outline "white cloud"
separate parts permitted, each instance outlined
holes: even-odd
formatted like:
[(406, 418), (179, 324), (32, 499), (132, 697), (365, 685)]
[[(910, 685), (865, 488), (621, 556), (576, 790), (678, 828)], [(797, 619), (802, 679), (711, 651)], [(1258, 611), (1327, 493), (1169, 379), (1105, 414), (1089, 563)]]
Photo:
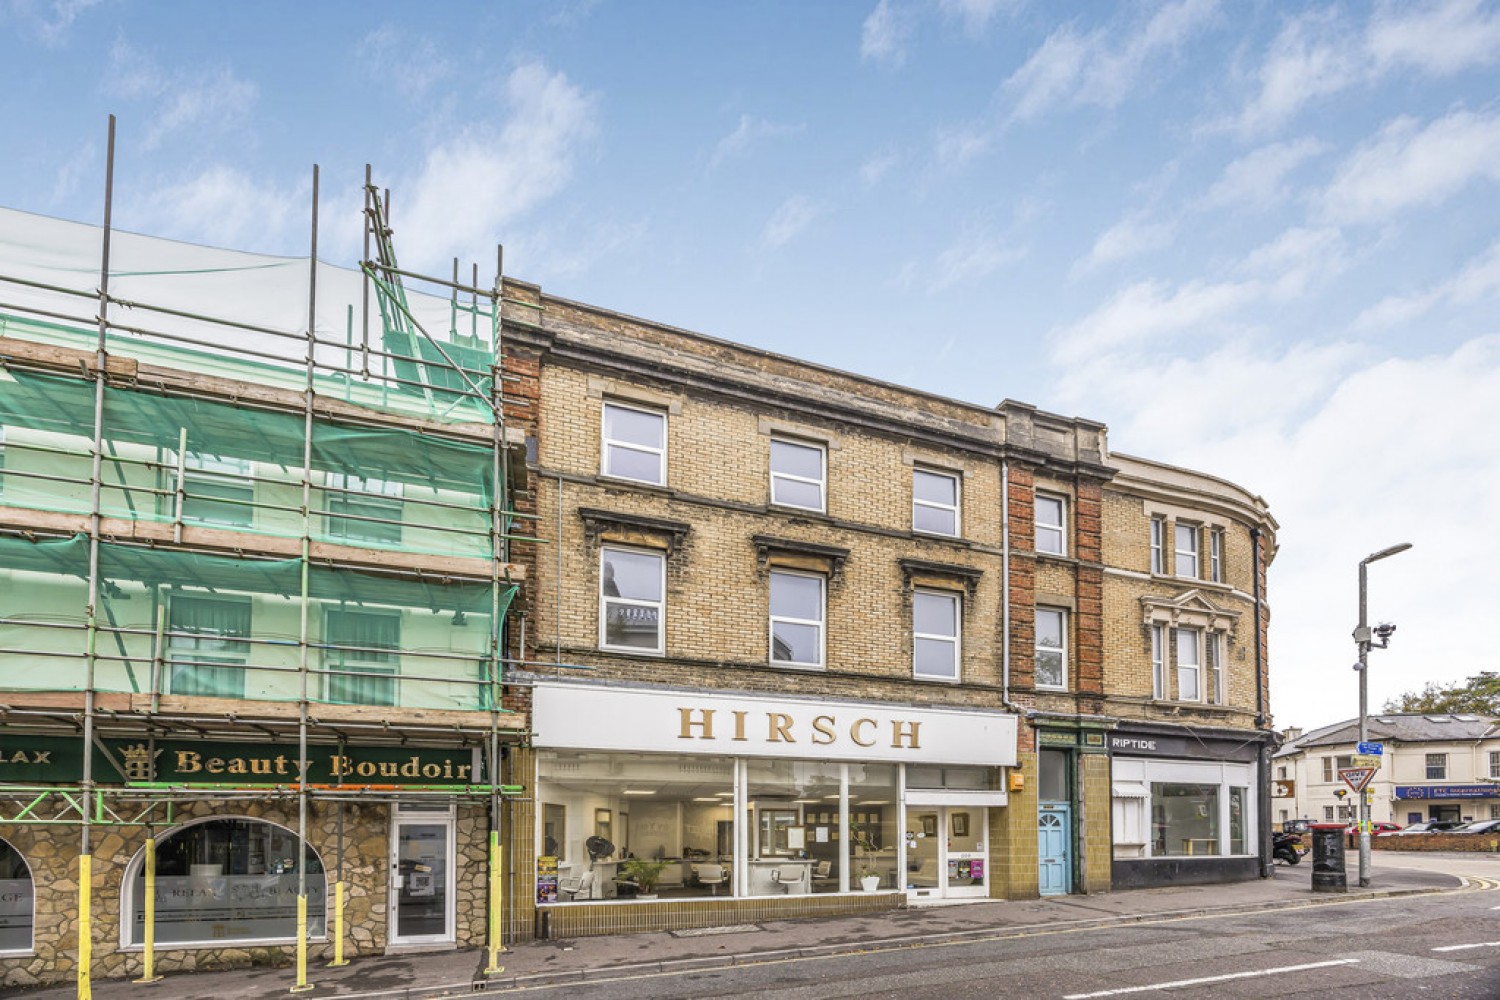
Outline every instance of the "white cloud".
[(1347, 264), (1346, 244), (1342, 233), (1336, 228), (1292, 227), (1271, 241), (1255, 249), (1245, 257), (1239, 268), (1241, 272), (1264, 280), (1267, 297), (1274, 300), (1285, 300), (1302, 296), (1312, 284), (1341, 272)]
[(1167, 221), (1152, 221), (1142, 214), (1132, 214), (1109, 228), (1097, 237), (1088, 255), (1074, 267), (1077, 274), (1161, 249), (1170, 245), (1176, 231), (1176, 225)]
[(435, 85), (453, 74), (454, 67), (430, 38), (413, 36), (388, 24), (372, 30), (356, 45), (356, 56), (367, 77), (377, 81), (385, 88), (393, 84), (397, 94), (406, 99), (419, 99)]
[(1424, 291), (1412, 295), (1387, 297), (1361, 313), (1354, 323), (1356, 329), (1376, 329), (1392, 327), (1415, 320), (1442, 305), (1458, 306), (1469, 305), (1491, 298), (1500, 297), (1500, 241), (1496, 241), (1483, 255), (1468, 262), (1458, 274)]
[(1100, 28), (1081, 36), (1070, 24), (1054, 31), (1034, 54), (1002, 85), (1002, 92), (1012, 100), (1012, 120), (1031, 120), (1061, 105), (1092, 105), (1112, 109), (1140, 90), (1149, 72), (1158, 71), (1191, 37), (1211, 23), (1217, 9), (1215, 0), (1179, 0), (1155, 11), (1149, 20), (1130, 29)]
[(967, 35), (974, 37), (981, 36), (1001, 10), (1017, 6), (1016, 0), (939, 0), (939, 7), (944, 16), (959, 21)]
[(899, 157), (894, 153), (881, 153), (866, 159), (859, 168), (860, 183), (867, 189), (875, 188), (899, 162)]
[(993, 233), (976, 229), (964, 234), (955, 242), (943, 250), (934, 261), (928, 283), (928, 293), (938, 293), (954, 286), (978, 281), (1025, 257), (1028, 249), (1009, 233)]
[(527, 278), (541, 283), (580, 276), (591, 271), (603, 261), (615, 257), (641, 244), (648, 234), (648, 227), (643, 223), (624, 223), (575, 218), (559, 224), (549, 219), (547, 225), (535, 231), (516, 234), (507, 242), (506, 269), (508, 273), (524, 273)]
[(1476, 180), (1500, 181), (1500, 116), (1486, 116), (1457, 110), (1424, 126), (1405, 116), (1389, 123), (1376, 137), (1354, 152), (1341, 166), (1322, 198), (1322, 213), (1332, 221), (1347, 223), (1375, 223), (1411, 207), (1437, 205)]
[(468, 259), (499, 242), (502, 229), (559, 192), (571, 178), (580, 147), (597, 130), (595, 102), (563, 74), (551, 72), (540, 63), (529, 62), (514, 68), (503, 84), (504, 123), (481, 122), (430, 149), (416, 175), (395, 186), (406, 193), (405, 210), (398, 201), (395, 220), (403, 260), (419, 266), (440, 266), (455, 256)]
[(895, 66), (904, 63), (907, 43), (914, 27), (914, 15), (911, 11), (892, 0), (880, 0), (863, 23), (861, 38), (861, 56), (864, 60), (882, 62)]
[(111, 48), (105, 87), (110, 95), (130, 100), (148, 100), (156, 103), (141, 141), (142, 149), (151, 150), (176, 133), (202, 134), (207, 131), (223, 132), (237, 127), (247, 116), (258, 100), (259, 92), (255, 84), (240, 78), (228, 67), (198, 67), (170, 72), (164, 71), (149, 53), (119, 38)]
[(735, 129), (718, 142), (710, 158), (710, 167), (716, 166), (725, 160), (743, 154), (749, 147), (763, 140), (799, 134), (805, 129), (803, 124), (780, 124), (742, 114)]
[(8, 0), (0, 10), (0, 23), (13, 19), (21, 24), (48, 48), (59, 48), (64, 44), (73, 25), (83, 13), (99, 4), (102, 0)]
[(55, 205), (62, 204), (77, 191), (85, 174), (92, 175), (97, 168), (99, 158), (98, 147), (90, 140), (81, 146), (69, 158), (57, 167), (50, 202)]
[(1366, 37), (1366, 47), (1381, 68), (1412, 66), (1432, 76), (1447, 76), (1477, 65), (1492, 63), (1500, 57), (1500, 14), (1486, 13), (1480, 0), (1447, 0), (1447, 2), (1419, 4), (1389, 4), (1373, 16)]
[(1289, 20), (1269, 49), (1257, 73), (1258, 92), (1232, 120), (1218, 123), (1248, 135), (1266, 133), (1280, 126), (1312, 103), (1357, 86), (1368, 86), (1401, 69), (1412, 68), (1431, 76), (1447, 76), (1500, 59), (1500, 15), (1487, 14), (1476, 0), (1446, 0), (1434, 3), (1385, 3), (1375, 10), (1363, 30), (1330, 9), (1317, 10)]
[(969, 127), (939, 129), (937, 134), (934, 151), (939, 166), (947, 171), (961, 169), (989, 150), (993, 138), (987, 132)]
[(761, 246), (765, 249), (776, 249), (782, 247), (805, 231), (808, 227), (822, 212), (822, 206), (802, 195), (793, 195), (785, 200), (772, 214), (765, 224), (760, 239)]
[(1326, 151), (1330, 147), (1320, 139), (1306, 138), (1263, 146), (1230, 163), (1210, 189), (1204, 201), (1204, 207), (1213, 208), (1231, 206), (1261, 210), (1271, 207), (1286, 198), (1286, 179), (1304, 163)]
[(215, 165), (202, 172), (164, 186), (135, 201), (127, 203), (119, 217), (127, 228), (200, 244), (270, 253), (306, 253), (310, 221), (310, 182), (302, 181), (284, 187), (262, 181), (232, 167)]
[(1141, 281), (1124, 287), (1083, 319), (1050, 333), (1053, 361), (1063, 364), (1076, 364), (1106, 353), (1131, 353), (1158, 341), (1170, 339), (1190, 330), (1206, 334), (1265, 291), (1257, 282), (1209, 282), (1194, 280), (1174, 289), (1160, 281)]

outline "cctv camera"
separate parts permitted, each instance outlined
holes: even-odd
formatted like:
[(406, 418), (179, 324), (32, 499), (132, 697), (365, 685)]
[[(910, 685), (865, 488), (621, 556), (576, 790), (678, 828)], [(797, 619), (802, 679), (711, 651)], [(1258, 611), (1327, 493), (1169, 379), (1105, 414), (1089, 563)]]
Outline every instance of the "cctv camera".
[(1373, 631), (1380, 639), (1389, 639), (1397, 629), (1397, 624), (1384, 622), (1377, 625)]

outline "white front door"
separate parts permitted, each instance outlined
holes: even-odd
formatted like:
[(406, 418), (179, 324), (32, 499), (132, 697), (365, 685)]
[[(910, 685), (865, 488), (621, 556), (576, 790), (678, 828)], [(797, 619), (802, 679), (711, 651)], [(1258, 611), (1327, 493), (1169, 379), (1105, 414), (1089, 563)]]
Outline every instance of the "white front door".
[(390, 942), (394, 945), (454, 942), (454, 821), (451, 814), (404, 814), (398, 811), (395, 815), (392, 828), (390, 887)]
[(987, 821), (987, 807), (908, 805), (906, 810), (907, 868), (906, 888), (912, 899), (987, 897), (988, 863), (985, 836)]

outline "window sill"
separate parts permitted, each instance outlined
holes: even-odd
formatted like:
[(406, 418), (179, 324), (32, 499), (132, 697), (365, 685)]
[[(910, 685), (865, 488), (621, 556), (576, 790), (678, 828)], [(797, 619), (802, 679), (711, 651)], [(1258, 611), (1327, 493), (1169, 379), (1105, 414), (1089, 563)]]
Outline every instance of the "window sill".
[(825, 508), (811, 508), (771, 501), (767, 505), (767, 511), (772, 512), (799, 515), (809, 515), (824, 518), (830, 518)]
[(605, 486), (616, 485), (623, 485), (642, 488), (667, 494), (674, 492), (666, 483), (632, 479), (627, 477), (607, 474), (602, 472), (596, 477), (596, 481)]
[(807, 673), (808, 672), (826, 672), (826, 664), (810, 664), (794, 663), (786, 661), (769, 661), (766, 665), (773, 669), (781, 669)]
[(1055, 693), (1066, 694), (1070, 693), (1070, 688), (1065, 685), (1061, 686), (1042, 685), (1036, 684), (1033, 688), (1039, 693)]
[(1080, 560), (1073, 556), (1064, 554), (1041, 552), (1034, 552), (1036, 560), (1056, 563), (1066, 565), (1075, 566), (1079, 564)]
[(645, 650), (637, 648), (619, 647), (612, 647), (601, 644), (598, 648), (598, 653), (605, 654), (625, 655), (650, 659), (655, 658), (662, 658), (666, 655), (664, 650)]
[(918, 674), (914, 672), (912, 676), (913, 680), (921, 682), (957, 685), (963, 682), (961, 677), (956, 676), (952, 677), (948, 677)]
[[(284, 938), (254, 939), (225, 939), (210, 941), (167, 943), (157, 942), (154, 946), (155, 952), (190, 951), (214, 949), (261, 947), (296, 947), (298, 938), (293, 936)], [(144, 944), (122, 944), (116, 948), (117, 953), (136, 954), (144, 953)], [(307, 940), (312, 944), (326, 944), (330, 939), (325, 935), (319, 936), (309, 936)], [(0, 953), (10, 958), (10, 953)]]

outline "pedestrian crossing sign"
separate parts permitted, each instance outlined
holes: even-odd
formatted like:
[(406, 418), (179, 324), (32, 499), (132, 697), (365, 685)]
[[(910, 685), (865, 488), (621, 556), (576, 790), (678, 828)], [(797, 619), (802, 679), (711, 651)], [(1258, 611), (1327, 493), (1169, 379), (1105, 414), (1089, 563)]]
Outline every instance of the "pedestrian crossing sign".
[(1355, 792), (1363, 791), (1375, 774), (1377, 769), (1372, 767), (1343, 768), (1338, 771), (1340, 778)]

